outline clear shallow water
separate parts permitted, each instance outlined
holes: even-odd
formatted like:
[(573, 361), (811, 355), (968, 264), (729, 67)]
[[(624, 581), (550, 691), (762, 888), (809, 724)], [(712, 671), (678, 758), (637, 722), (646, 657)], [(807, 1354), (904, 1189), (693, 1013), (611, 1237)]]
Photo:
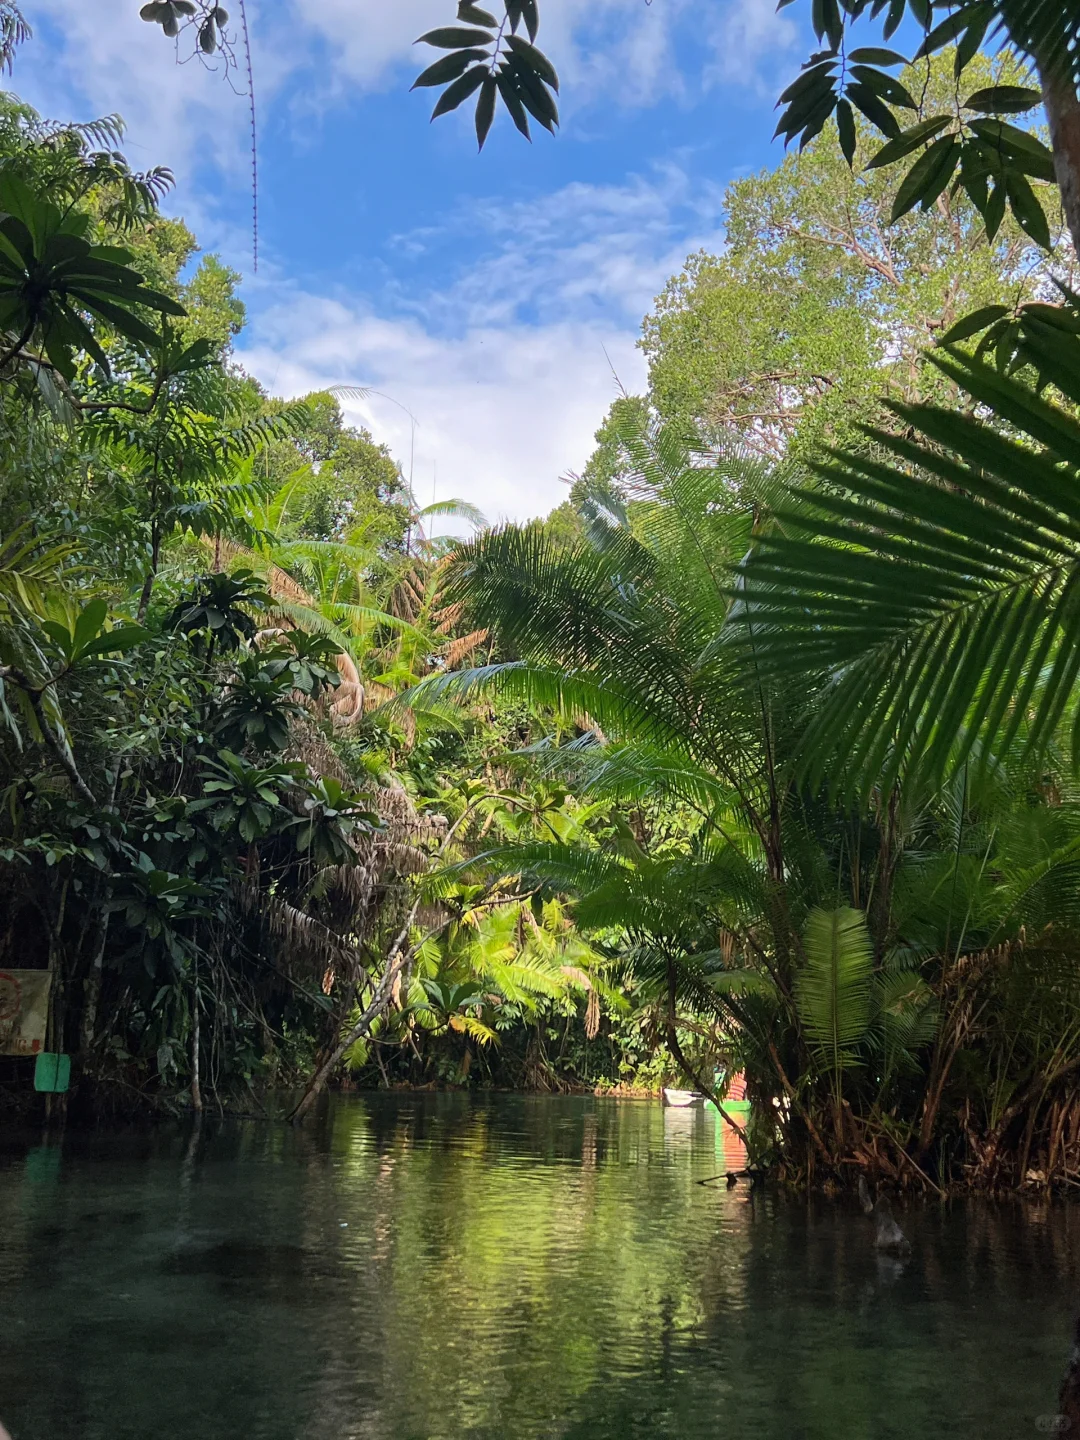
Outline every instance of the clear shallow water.
[(712, 1116), (636, 1102), (547, 1097), (378, 1096), (343, 1099), (302, 1132), (255, 1122), (205, 1122), (201, 1129), (71, 1134), (60, 1148), (0, 1142), (0, 1415), (18, 1440), (454, 1440), (463, 1436), (501, 1440), (890, 1440), (901, 1437), (1034, 1437), (1053, 1404), (1080, 1292), (1080, 1210), (981, 1205), (911, 1210), (900, 1216), (914, 1248), (905, 1267), (874, 1256), (868, 1223), (847, 1205), (808, 1204), (694, 1183), (723, 1169)]

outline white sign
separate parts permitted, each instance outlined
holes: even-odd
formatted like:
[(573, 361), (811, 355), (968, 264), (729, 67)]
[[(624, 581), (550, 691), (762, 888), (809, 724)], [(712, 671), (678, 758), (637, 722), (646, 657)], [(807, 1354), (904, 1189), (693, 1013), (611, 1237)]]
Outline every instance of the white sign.
[(52, 975), (51, 970), (0, 970), (0, 1054), (12, 1056), (35, 1056), (44, 1049), (48, 1017), (48, 1006)]

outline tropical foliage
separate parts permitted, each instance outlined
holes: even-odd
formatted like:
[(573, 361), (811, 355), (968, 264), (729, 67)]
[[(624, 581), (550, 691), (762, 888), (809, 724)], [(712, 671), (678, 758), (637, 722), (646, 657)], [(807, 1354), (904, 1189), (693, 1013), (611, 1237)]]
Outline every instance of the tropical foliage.
[[(492, 529), (460, 500), (422, 510), (393, 455), (344, 421), (337, 393), (280, 404), (239, 368), (229, 346), (244, 319), (234, 275), (156, 211), (168, 172), (135, 175), (119, 152), (120, 122), (52, 127), (11, 99), (0, 113), (0, 790), (0, 956), (53, 974), (47, 1046), (75, 1056), (75, 1105), (278, 1105), (301, 1118), (327, 1083), (565, 1086), (674, 1079), (710, 1094), (755, 1159), (793, 1180), (848, 1184), (859, 1173), (925, 1187), (1068, 1182), (1080, 1163), (1080, 944), (1076, 581), (1080, 303), (1071, 287), (1072, 157), (1061, 121), (1075, 92), (1067, 14), (1044, 7), (865, 6), (815, 6), (822, 51), (785, 98), (781, 129), (802, 152), (728, 192), (728, 253), (691, 259), (645, 320), (650, 393), (618, 400), (567, 505), (545, 522)], [(444, 53), (421, 77), (440, 114), (475, 97), (482, 145), (500, 99), (519, 128), (556, 125), (554, 70), (536, 47), (537, 5), (506, 3), (505, 18), (469, 4), (425, 41)], [(220, 6), (147, 5), (144, 18), (230, 61), (228, 17)], [(847, 25), (861, 17), (895, 31), (907, 12), (927, 33), (913, 71), (888, 51), (847, 47)], [(438, 539), (433, 523), (448, 510), (474, 527), (468, 542)], [(1045, 104), (1051, 145), (1010, 120)], [(747, 1124), (724, 1101), (738, 1071), (753, 1103)], [(11, 1094), (30, 1105), (21, 1062), (4, 1062)], [(1007, 43), (988, 60), (977, 51), (988, 33)]]

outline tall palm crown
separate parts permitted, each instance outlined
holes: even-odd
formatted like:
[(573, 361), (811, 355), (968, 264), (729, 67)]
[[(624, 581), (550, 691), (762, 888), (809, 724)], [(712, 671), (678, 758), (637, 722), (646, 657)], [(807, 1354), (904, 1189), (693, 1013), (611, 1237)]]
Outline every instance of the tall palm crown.
[[(775, 740), (776, 696), (763, 691), (750, 656), (717, 643), (730, 607), (737, 567), (752, 541), (755, 498), (777, 483), (757, 462), (738, 455), (700, 463), (674, 429), (646, 435), (627, 424), (622, 439), (638, 473), (628, 485), (626, 505), (592, 506), (587, 538), (567, 548), (538, 525), (490, 532), (459, 549), (451, 565), (447, 594), (463, 604), (471, 623), (489, 628), (508, 660), (427, 682), (432, 688), (461, 692), (479, 688), (520, 697), (551, 708), (604, 742), (603, 784), (626, 795), (660, 792), (709, 814), (733, 806), (743, 814), (774, 869), (781, 864), (768, 780)], [(577, 763), (585, 763), (584, 747), (578, 747)]]

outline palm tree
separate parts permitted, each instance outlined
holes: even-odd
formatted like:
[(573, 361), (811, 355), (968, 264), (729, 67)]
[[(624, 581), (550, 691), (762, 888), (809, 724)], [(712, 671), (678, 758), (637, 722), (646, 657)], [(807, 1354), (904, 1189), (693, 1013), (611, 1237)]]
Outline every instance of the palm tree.
[[(835, 897), (838, 881), (823, 840), (836, 818), (809, 815), (785, 773), (794, 738), (791, 700), (761, 671), (753, 646), (728, 640), (744, 558), (755, 542), (756, 524), (784, 479), (744, 455), (699, 458), (671, 428), (644, 434), (628, 420), (621, 438), (638, 471), (623, 503), (588, 506), (588, 539), (572, 547), (552, 543), (541, 526), (499, 529), (461, 547), (452, 561), (446, 594), (513, 659), (425, 680), (410, 698), (488, 693), (525, 699), (577, 729), (578, 739), (538, 750), (535, 760), (583, 793), (630, 809), (606, 844), (534, 840), (489, 849), (475, 862), (578, 897), (576, 921), (588, 929), (618, 928), (626, 938), (625, 955), (677, 1062), (694, 1084), (709, 1091), (707, 1055), (737, 1056), (759, 1098), (773, 1103), (794, 1155), (812, 1144), (832, 1163), (803, 1084), (819, 1072), (838, 1108), (838, 1050), (818, 1066), (819, 1034), (830, 1027), (862, 1044), (880, 1020), (883, 1002), (860, 969), (864, 947), (848, 923), (832, 946), (817, 942), (813, 906)], [(885, 985), (879, 949), (871, 964), (874, 986)]]
[(275, 616), (279, 624), (326, 636), (338, 646), (338, 667), (343, 679), (330, 708), (337, 724), (351, 725), (448, 655), (452, 664), (470, 650), (453, 631), (455, 616), (446, 613), (439, 602), (439, 546), (424, 535), (422, 526), (433, 514), (452, 515), (480, 527), (486, 522), (478, 510), (457, 500), (410, 512), (410, 530), (417, 528), (419, 542), (394, 564), (381, 553), (370, 516), (337, 538), (314, 538), (296, 533), (293, 517), (301, 510), (318, 478), (312, 466), (300, 465), (267, 493), (260, 493), (255, 480), (257, 461), (253, 456), (237, 464), (232, 487), (243, 506), (243, 525), (254, 540), (246, 546), (219, 533), (202, 537), (205, 549), (213, 551), (215, 567), (242, 565), (260, 575), (275, 603)]
[(744, 614), (762, 664), (778, 683), (796, 684), (814, 697), (803, 753), (809, 774), (850, 793), (924, 778), (932, 784), (971, 761), (985, 774), (1020, 741), (1022, 754), (1034, 759), (1061, 736), (1076, 765), (1080, 759), (1076, 682), (1080, 669), (1080, 426), (1073, 407), (1080, 402), (1080, 316), (1074, 303), (1064, 308), (1032, 304), (1003, 337), (996, 366), (951, 344), (929, 358), (967, 399), (963, 408), (890, 403), (899, 423), (893, 431), (869, 430), (864, 448), (833, 451), (814, 467), (819, 484), (790, 497), (747, 565)]
[[(1047, 993), (1025, 996), (1033, 927), (1060, 926), (1039, 941), (1046, 964), (1063, 977), (1079, 910), (1076, 812), (1032, 794), (1030, 770), (1017, 755), (977, 789), (970, 766), (944, 787), (875, 785), (861, 807), (832, 801), (799, 780), (806, 726), (825, 734), (816, 706), (827, 707), (848, 673), (822, 674), (813, 609), (825, 580), (809, 596), (796, 589), (812, 553), (822, 568), (864, 558), (875, 530), (867, 519), (861, 550), (805, 533), (848, 499), (791, 494), (785, 478), (737, 455), (701, 460), (672, 432), (623, 436), (639, 472), (624, 497), (586, 507), (589, 538), (573, 548), (550, 542), (540, 526), (493, 531), (458, 549), (446, 590), (468, 620), (490, 630), (498, 662), (424, 680), (413, 698), (493, 694), (526, 699), (576, 738), (531, 746), (527, 761), (580, 796), (612, 807), (608, 831), (506, 839), (471, 859), (474, 869), (519, 876), (524, 887), (574, 896), (577, 925), (616, 940), (635, 992), (691, 1082), (706, 1090), (712, 1060), (746, 1069), (750, 1091), (786, 1169), (851, 1175), (850, 1162), (922, 1184), (947, 1171), (946, 1145), (986, 1175), (1004, 1163), (1015, 1176), (1027, 1146), (1050, 1146), (1080, 1060), (1074, 991), (1063, 979)], [(974, 1046), (1002, 1101), (959, 1100), (951, 1087)], [(803, 658), (782, 627), (798, 614)]]

